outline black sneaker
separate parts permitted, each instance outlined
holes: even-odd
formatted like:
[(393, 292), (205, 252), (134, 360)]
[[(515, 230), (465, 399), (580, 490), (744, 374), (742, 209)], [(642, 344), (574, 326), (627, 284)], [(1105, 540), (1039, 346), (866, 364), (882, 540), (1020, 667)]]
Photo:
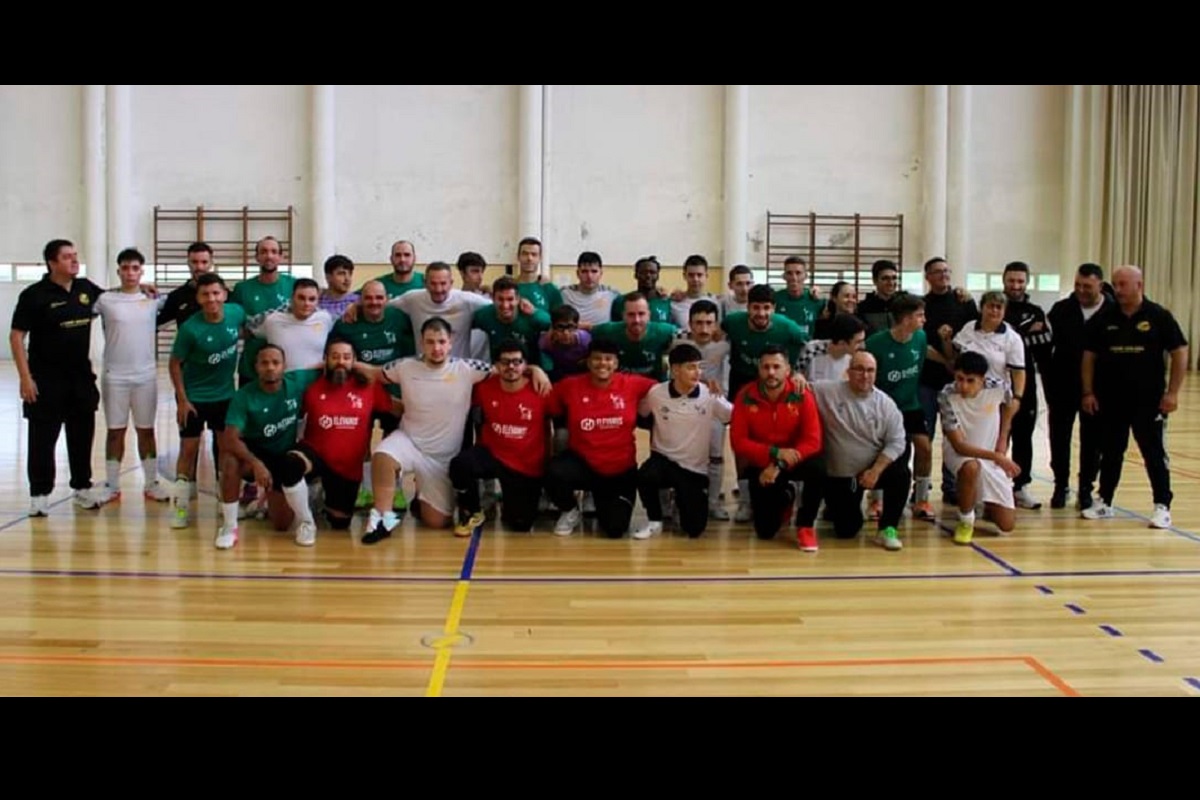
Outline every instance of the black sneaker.
[(1066, 508), (1067, 500), (1068, 490), (1062, 487), (1056, 487), (1052, 496), (1050, 503), (1051, 510), (1062, 510)]
[(391, 537), (393, 533), (387, 529), (382, 519), (374, 529), (363, 536), (362, 543), (368, 546), (377, 544)]

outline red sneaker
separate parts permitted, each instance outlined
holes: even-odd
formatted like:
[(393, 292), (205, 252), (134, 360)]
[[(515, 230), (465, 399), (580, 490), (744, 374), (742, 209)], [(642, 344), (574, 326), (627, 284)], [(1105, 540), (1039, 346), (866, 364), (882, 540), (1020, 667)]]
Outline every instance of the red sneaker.
[(815, 529), (811, 528), (800, 528), (798, 531), (798, 543), (801, 550), (806, 553), (815, 553), (819, 552), (819, 547), (818, 538)]

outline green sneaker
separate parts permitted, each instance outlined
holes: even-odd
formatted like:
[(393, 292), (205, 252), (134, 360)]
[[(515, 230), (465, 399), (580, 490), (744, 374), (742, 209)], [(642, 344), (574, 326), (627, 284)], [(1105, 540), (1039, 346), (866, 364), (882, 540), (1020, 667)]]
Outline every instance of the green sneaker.
[(876, 537), (876, 543), (884, 549), (890, 552), (898, 552), (903, 550), (903, 545), (899, 537), (898, 531), (894, 528), (889, 527), (879, 532)]
[(962, 546), (970, 546), (973, 541), (974, 526), (969, 523), (960, 522), (956, 528), (954, 535), (954, 544)]
[(403, 491), (397, 490), (393, 505), (393, 510), (399, 513), (402, 513), (407, 511), (409, 507), (406, 497)]
[(356, 503), (356, 509), (361, 510), (373, 507), (374, 503), (373, 493), (365, 489), (360, 489)]

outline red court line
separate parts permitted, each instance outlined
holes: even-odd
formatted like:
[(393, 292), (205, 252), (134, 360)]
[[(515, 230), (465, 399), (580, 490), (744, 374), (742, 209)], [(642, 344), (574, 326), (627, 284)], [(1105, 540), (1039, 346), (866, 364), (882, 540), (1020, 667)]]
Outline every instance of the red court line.
[[(985, 656), (981, 657), (948, 657), (798, 661), (475, 661), (460, 659), (454, 666), (455, 671), (584, 671), (745, 670), (943, 666), (993, 664), (1021, 664), (1028, 667), (1066, 697), (1079, 697), (1076, 690), (1032, 656)], [(172, 667), (181, 668), (223, 668), (318, 669), (398, 672), (431, 669), (431, 661), (325, 660), (304, 660), (212, 658), (132, 657), (76, 655), (33, 655), (29, 656), (0, 656), (0, 666)]]

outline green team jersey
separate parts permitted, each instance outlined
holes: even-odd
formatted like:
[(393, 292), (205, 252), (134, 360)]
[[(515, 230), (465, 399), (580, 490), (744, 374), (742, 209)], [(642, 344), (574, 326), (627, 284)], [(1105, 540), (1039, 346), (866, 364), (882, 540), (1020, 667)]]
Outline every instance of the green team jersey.
[(234, 397), (226, 416), (226, 426), (238, 428), (247, 445), (266, 452), (281, 455), (294, 448), (297, 441), (297, 425), (303, 405), (303, 396), (311, 381), (306, 373), (288, 373), (284, 377), (278, 391), (271, 393), (263, 391), (257, 380), (241, 388)]
[(806, 289), (800, 298), (793, 298), (787, 290), (778, 291), (775, 296), (775, 313), (785, 316), (794, 322), (803, 330), (806, 341), (811, 340), (815, 324), (826, 305), (825, 301), (813, 297), (811, 291)]
[(730, 345), (730, 384), (731, 392), (736, 388), (759, 379), (759, 363), (763, 350), (772, 344), (784, 348), (788, 354), (789, 364), (797, 365), (807, 339), (802, 329), (790, 319), (779, 314), (774, 315), (766, 331), (755, 330), (750, 323), (750, 315), (746, 312), (736, 312), (726, 317), (722, 324)]
[(900, 343), (892, 335), (891, 330), (884, 330), (870, 337), (866, 343), (866, 350), (876, 357), (877, 365), (877, 387), (891, 397), (902, 412), (916, 411), (922, 408), (919, 396), (919, 378), (927, 356), (927, 338), (924, 330), (918, 330), (908, 343)]
[(636, 342), (630, 340), (624, 323), (610, 323), (598, 326), (592, 330), (592, 340), (612, 342), (620, 348), (619, 361), (621, 371), (651, 377), (663, 382), (667, 378), (666, 357), (673, 343), (678, 330), (674, 325), (666, 323), (650, 322), (642, 339)]
[(401, 284), (396, 280), (394, 272), (378, 280), (384, 287), (389, 300), (402, 296), (410, 291), (421, 290), (425, 289), (425, 279), (423, 275), (414, 271), (409, 282)]
[(235, 392), (234, 376), (237, 370), (238, 348), (241, 329), (245, 321), (245, 311), (238, 304), (225, 304), (222, 322), (208, 323), (203, 313), (194, 315), (180, 326), (172, 350), (172, 357), (182, 362), (182, 376), (187, 399), (194, 403), (212, 403), (230, 400)]
[(529, 300), (536, 310), (544, 312), (548, 315), (564, 304), (561, 292), (553, 283), (541, 282), (531, 282), (527, 283), (518, 283), (518, 294), (520, 298)]
[[(276, 282), (270, 285), (262, 283), (258, 277), (238, 283), (230, 294), (228, 302), (240, 305), (245, 311), (246, 317), (245, 324), (252, 332), (257, 330), (268, 314), (288, 308), (294, 289), (295, 277), (280, 273)], [(257, 378), (254, 367), (257, 354), (266, 343), (265, 339), (251, 337), (246, 340), (239, 368), (239, 373), (245, 381)]]
[[(413, 336), (411, 321), (407, 314), (397, 308), (385, 307), (382, 319), (377, 322), (370, 322), (360, 315), (356, 323), (336, 322), (333, 337), (351, 342), (357, 361), (373, 366), (382, 366), (416, 354), (408, 350)], [(401, 388), (397, 385), (389, 385), (389, 394), (399, 397)]]
[(538, 341), (540, 334), (551, 329), (551, 317), (546, 311), (538, 309), (533, 315), (526, 315), (518, 312), (514, 322), (506, 323), (499, 321), (497, 310), (493, 304), (475, 311), (472, 328), (484, 331), (489, 337), (491, 362), (495, 363), (499, 357), (499, 349), (507, 339), (514, 339), (522, 343), (524, 353), (527, 363), (531, 366), (539, 366), (541, 361)]
[[(673, 316), (670, 298), (664, 297), (649, 299), (650, 315), (650, 322), (673, 324)], [(616, 323), (624, 323), (625, 295), (620, 295), (613, 301), (611, 313), (611, 320)]]

